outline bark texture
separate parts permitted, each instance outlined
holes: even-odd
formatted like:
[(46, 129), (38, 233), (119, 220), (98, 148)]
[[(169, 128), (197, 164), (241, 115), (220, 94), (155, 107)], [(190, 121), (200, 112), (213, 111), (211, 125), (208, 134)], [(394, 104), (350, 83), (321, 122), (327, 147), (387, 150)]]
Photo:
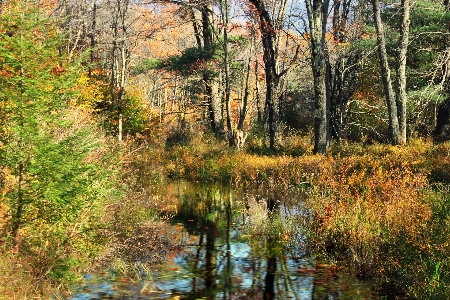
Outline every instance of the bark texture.
[(407, 122), (406, 105), (407, 101), (406, 86), (406, 62), (409, 39), (410, 15), (411, 4), (409, 0), (401, 0), (401, 14), (400, 37), (398, 51), (398, 63), (396, 71), (397, 77), (397, 82), (396, 91), (394, 92), (388, 61), (388, 57), (386, 49), (386, 43), (383, 25), (381, 18), (380, 5), (379, 0), (372, 0), (373, 12), (376, 27), (378, 52), (381, 72), (388, 110), (389, 118), (389, 134), (391, 145), (405, 144), (407, 139)]
[(263, 57), (265, 69), (266, 89), (266, 103), (267, 109), (269, 130), (270, 148), (275, 149), (280, 142), (281, 144), (280, 120), (278, 87), (279, 83), (279, 77), (276, 66), (277, 60), (274, 43), (276, 40), (276, 34), (272, 20), (264, 2), (259, 0), (250, 0), (257, 12), (259, 17), (259, 22), (263, 47)]
[(400, 42), (399, 53), (399, 64), (397, 73), (398, 77), (397, 104), (398, 108), (399, 130), (399, 144), (406, 144), (407, 138), (407, 119), (406, 106), (407, 100), (406, 85), (407, 81), (406, 74), (406, 70), (407, 52), (409, 40), (410, 14), (410, 9), (411, 5), (409, 0), (401, 0), (401, 10), (402, 18)]
[(328, 11), (329, 4), (329, 0), (313, 0), (312, 3), (308, 0), (307, 0), (306, 5), (311, 37), (311, 64), (314, 81), (315, 106), (314, 121), (314, 131), (315, 135), (314, 142), (314, 153), (319, 154), (325, 154), (328, 144), (328, 126), (329, 110), (327, 93), (326, 76), (325, 40), (326, 24), (326, 15)]
[[(205, 102), (207, 103), (209, 111), (209, 115), (211, 127), (216, 137), (220, 139), (224, 137), (223, 111), (223, 107), (221, 98), (219, 94), (219, 82), (217, 76), (207, 71), (203, 74), (203, 78), (205, 85)], [(214, 51), (214, 38), (213, 15), (213, 5), (212, 0), (202, 1), (201, 8), (203, 42), (204, 50), (209, 51)]]
[(388, 57), (386, 49), (386, 43), (383, 24), (381, 19), (380, 4), (379, 0), (371, 0), (372, 4), (375, 24), (377, 36), (377, 47), (380, 64), (381, 73), (386, 100), (388, 110), (389, 120), (389, 132), (390, 140), (393, 145), (397, 145), (399, 142), (400, 132), (397, 111), (397, 106), (394, 91), (392, 85), (390, 70), (388, 63)]

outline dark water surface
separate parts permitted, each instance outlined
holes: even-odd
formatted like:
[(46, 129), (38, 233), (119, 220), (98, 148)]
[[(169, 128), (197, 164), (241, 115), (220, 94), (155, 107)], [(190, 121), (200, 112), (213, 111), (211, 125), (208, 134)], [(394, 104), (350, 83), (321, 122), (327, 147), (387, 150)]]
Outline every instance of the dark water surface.
[(165, 204), (166, 209), (164, 213), (174, 229), (182, 232), (187, 238), (176, 253), (168, 254), (165, 264), (159, 269), (141, 275), (142, 280), (133, 281), (123, 278), (112, 272), (94, 275), (86, 275), (84, 281), (73, 290), (72, 300), (92, 299), (281, 299), (375, 299), (368, 284), (355, 281), (341, 271), (315, 263), (314, 259), (305, 255), (306, 242), (301, 230), (295, 221), (304, 216), (302, 212), (300, 196), (293, 193), (276, 196), (263, 189), (250, 192), (236, 192), (227, 187), (215, 184), (202, 185), (183, 182), (169, 183), (159, 191), (160, 198)]

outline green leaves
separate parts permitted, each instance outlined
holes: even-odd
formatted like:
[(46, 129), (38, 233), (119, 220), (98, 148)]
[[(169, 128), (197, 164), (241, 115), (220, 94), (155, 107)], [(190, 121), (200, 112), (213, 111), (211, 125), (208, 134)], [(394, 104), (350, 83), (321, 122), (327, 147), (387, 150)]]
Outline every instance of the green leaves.
[(165, 64), (169, 70), (181, 72), (184, 75), (191, 75), (195, 73), (204, 72), (214, 72), (212, 65), (210, 62), (219, 58), (220, 56), (221, 48), (217, 45), (213, 45), (210, 47), (200, 48), (194, 47), (185, 49), (180, 56), (173, 56), (169, 58)]
[(164, 66), (164, 61), (163, 61), (159, 59), (152, 59), (151, 58), (143, 60), (143, 62), (137, 66), (132, 70), (132, 74), (134, 75), (138, 75), (146, 72), (151, 70), (163, 68)]
[(60, 40), (53, 21), (47, 18), (28, 2), (20, 0), (16, 6), (12, 4), (0, 20), (0, 32), (13, 32), (0, 40), (0, 126), (2, 133), (0, 137), (0, 168), (10, 175), (8, 184), (10, 188), (4, 194), (2, 200), (10, 210), (11, 220), (4, 238), (15, 241), (20, 253), (25, 254), (33, 267), (31, 275), (40, 277), (51, 274), (58, 279), (64, 278), (73, 266), (74, 253), (87, 256), (95, 250), (91, 243), (94, 234), (89, 228), (96, 227), (95, 223), (101, 220), (101, 213), (107, 202), (121, 195), (116, 187), (117, 161), (114, 157), (114, 152), (106, 149), (106, 144), (96, 129), (86, 118), (83, 112), (69, 106), (80, 66), (60, 62), (63, 58), (57, 54)]

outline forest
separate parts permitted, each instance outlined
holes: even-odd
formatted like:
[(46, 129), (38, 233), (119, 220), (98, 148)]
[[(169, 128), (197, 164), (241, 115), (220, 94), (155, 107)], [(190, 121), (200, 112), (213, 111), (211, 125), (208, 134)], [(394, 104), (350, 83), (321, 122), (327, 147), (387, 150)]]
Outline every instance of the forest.
[[(338, 271), (371, 284), (372, 299), (447, 299), (450, 292), (450, 2), (446, 0), (200, 0), (0, 0), (0, 244), (0, 299), (71, 299), (73, 288), (88, 273), (100, 273), (111, 267), (126, 281), (141, 282), (143, 263), (147, 280), (173, 254), (183, 252), (181, 243), (190, 228), (170, 227), (183, 207), (163, 199), (163, 188), (174, 182), (220, 184), (248, 195), (241, 210), (252, 220), (241, 235), (252, 247), (266, 249), (267, 274), (279, 274), (282, 265), (273, 254), (304, 246), (305, 256), (314, 257), (314, 264), (294, 272), (314, 277), (320, 268), (338, 278)], [(199, 228), (227, 226), (233, 216), (230, 201), (212, 205), (210, 195), (196, 204)], [(220, 269), (206, 265), (205, 288), (193, 296), (169, 299), (219, 299), (215, 279)], [(237, 288), (220, 299), (285, 299), (267, 286), (263, 293), (251, 294), (257, 290)], [(280, 222), (275, 211), (280, 202), (303, 212)], [(328, 299), (323, 293), (313, 288), (310, 299)], [(267, 200), (252, 201), (251, 193), (267, 195)], [(230, 206), (225, 222), (218, 207)], [(341, 295), (334, 299), (369, 299)], [(258, 209), (264, 211), (266, 216), (251, 215)]]

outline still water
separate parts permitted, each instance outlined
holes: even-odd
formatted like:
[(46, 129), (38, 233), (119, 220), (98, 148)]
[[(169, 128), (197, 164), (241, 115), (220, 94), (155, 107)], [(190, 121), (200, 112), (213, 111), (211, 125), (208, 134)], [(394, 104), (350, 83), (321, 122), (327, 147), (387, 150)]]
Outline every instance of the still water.
[[(281, 299), (375, 299), (369, 285), (349, 278), (344, 272), (322, 265), (317, 265), (312, 257), (306, 255), (306, 241), (297, 220), (308, 216), (302, 211), (300, 194), (294, 192), (276, 195), (262, 188), (251, 192), (235, 191), (227, 187), (215, 184), (195, 184), (181, 181), (168, 184), (158, 191), (158, 200), (164, 203), (161, 217), (166, 218), (172, 228), (184, 236), (176, 252), (167, 253), (164, 264), (150, 271), (142, 268), (138, 281), (119, 277), (116, 273), (107, 271), (94, 275), (90, 274), (86, 275), (84, 281), (73, 289), (72, 300), (93, 299)], [(145, 264), (145, 261), (138, 261), (138, 265)]]

